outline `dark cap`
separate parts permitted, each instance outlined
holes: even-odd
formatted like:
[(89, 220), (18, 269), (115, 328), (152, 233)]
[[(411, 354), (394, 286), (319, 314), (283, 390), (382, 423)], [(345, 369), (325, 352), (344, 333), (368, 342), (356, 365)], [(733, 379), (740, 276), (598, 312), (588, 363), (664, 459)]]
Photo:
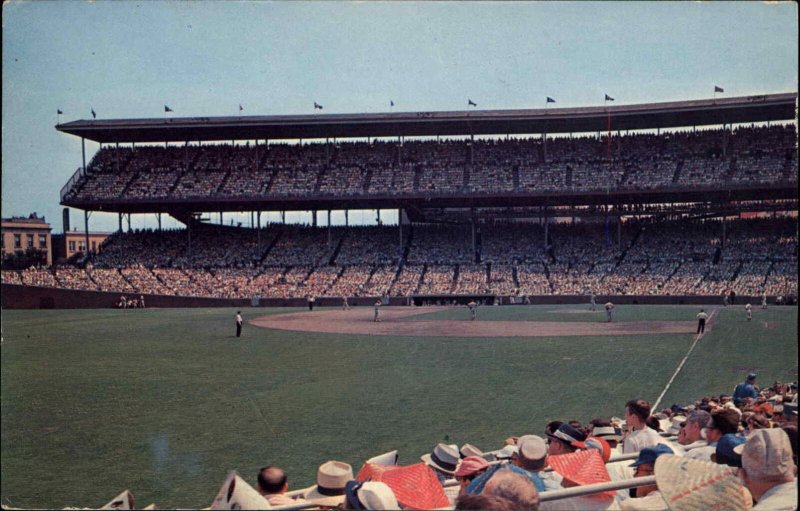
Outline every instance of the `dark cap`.
[(645, 448), (640, 451), (637, 460), (632, 464), (628, 466), (635, 467), (644, 464), (654, 465), (657, 458), (658, 457), (664, 454), (674, 454), (674, 451), (668, 446), (664, 444), (658, 444), (654, 446)]

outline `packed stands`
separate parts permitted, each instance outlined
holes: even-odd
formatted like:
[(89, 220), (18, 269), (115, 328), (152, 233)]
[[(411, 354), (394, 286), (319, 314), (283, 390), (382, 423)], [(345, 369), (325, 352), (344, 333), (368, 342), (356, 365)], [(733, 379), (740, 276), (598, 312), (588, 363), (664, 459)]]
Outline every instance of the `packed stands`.
[(606, 136), (552, 137), (545, 144), (541, 139), (408, 141), (401, 145), (390, 142), (307, 143), (303, 144), (235, 145), (103, 147), (88, 165), (86, 174), (66, 191), (65, 200), (125, 199), (129, 200), (248, 197), (378, 196), (417, 193), (432, 195), (473, 195), (521, 192), (584, 192), (633, 189), (706, 188), (797, 183), (796, 130), (792, 124), (766, 127), (740, 127), (733, 130), (682, 131), (660, 134), (615, 134), (609, 146)]
[(681, 295), (720, 296), (732, 290), (741, 295), (797, 296), (797, 251), (796, 218), (727, 219), (723, 228), (727, 238), (722, 242), (723, 224), (719, 219), (654, 222), (625, 222), (618, 233), (603, 222), (555, 223), (548, 226), (549, 248), (544, 246), (544, 228), (536, 224), (494, 222), (483, 227), (475, 254), (472, 250), (472, 233), (469, 226), (412, 225), (403, 230), (406, 253), (399, 249), (399, 229), (385, 226), (337, 228), (275, 225), (262, 229), (260, 250), (254, 229), (200, 225), (193, 228), (190, 253), (187, 232), (178, 230), (117, 233), (106, 241), (101, 252), (84, 268), (69, 267), (39, 268), (2, 272), (4, 283), (126, 293), (232, 298), (330, 296), (482, 295), (487, 293), (505, 296), (590, 295), (676, 296)]

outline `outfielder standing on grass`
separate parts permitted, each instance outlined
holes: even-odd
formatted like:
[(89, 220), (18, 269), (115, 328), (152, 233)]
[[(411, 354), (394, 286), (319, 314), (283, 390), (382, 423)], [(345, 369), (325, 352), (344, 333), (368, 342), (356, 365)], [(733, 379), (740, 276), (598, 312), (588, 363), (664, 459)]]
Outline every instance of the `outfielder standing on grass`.
[(378, 322), (380, 321), (379, 316), (380, 312), (380, 308), (382, 304), (380, 299), (375, 302), (374, 307), (374, 322)]
[(613, 316), (612, 311), (613, 311), (615, 307), (613, 303), (609, 301), (605, 304), (605, 308), (607, 317), (607, 322), (612, 322)]
[(701, 308), (701, 310), (696, 316), (698, 320), (697, 334), (704, 333), (706, 322), (708, 318), (708, 314), (703, 311), (705, 310)]
[(751, 321), (752, 319), (752, 309), (751, 304), (747, 303), (745, 307), (746, 313), (747, 321)]
[(237, 311), (236, 318), (236, 338), (241, 337), (241, 336), (243, 321), (241, 314), (241, 311)]
[(593, 291), (590, 295), (590, 302), (591, 310), (594, 311), (596, 310), (596, 297)]
[(467, 304), (470, 311), (471, 319), (471, 320), (475, 320), (477, 316), (477, 308), (478, 304), (473, 300)]

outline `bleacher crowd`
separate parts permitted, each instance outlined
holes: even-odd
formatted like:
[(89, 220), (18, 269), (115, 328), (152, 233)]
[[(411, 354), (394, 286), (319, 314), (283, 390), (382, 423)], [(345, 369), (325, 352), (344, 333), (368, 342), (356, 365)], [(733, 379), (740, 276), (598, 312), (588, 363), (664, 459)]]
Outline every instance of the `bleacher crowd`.
[(546, 247), (543, 226), (509, 223), (488, 224), (482, 228), (476, 263), (470, 228), (417, 225), (404, 230), (401, 249), (397, 228), (383, 226), (320, 228), (301, 226), (277, 226), (258, 233), (252, 229), (212, 226), (194, 228), (190, 242), (184, 230), (117, 233), (107, 240), (100, 253), (83, 268), (61, 266), (2, 272), (3, 283), (152, 295), (172, 295), (229, 298), (273, 297), (277, 298), (436, 295), (489, 295), (512, 296), (560, 295), (694, 295), (721, 296), (731, 291), (743, 296), (797, 297), (797, 252), (796, 221), (792, 217), (727, 221), (725, 244), (721, 240), (722, 225), (717, 220), (650, 223), (625, 222), (616, 238), (603, 223), (551, 224)]

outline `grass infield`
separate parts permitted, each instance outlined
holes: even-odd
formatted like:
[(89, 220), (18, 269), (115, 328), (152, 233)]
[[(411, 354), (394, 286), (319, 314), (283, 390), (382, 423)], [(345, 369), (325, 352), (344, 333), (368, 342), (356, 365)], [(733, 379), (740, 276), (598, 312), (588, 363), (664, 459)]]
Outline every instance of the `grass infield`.
[[(313, 484), (318, 464), (332, 458), (350, 463), (357, 472), (366, 457), (399, 448), (401, 464), (413, 463), (438, 442), (469, 443), (490, 451), (511, 434), (541, 433), (546, 422), (555, 419), (589, 420), (598, 416), (622, 415), (625, 401), (636, 397), (655, 401), (693, 341), (691, 334), (516, 338), (401, 337), (323, 334), (260, 329), (246, 324), (242, 339), (234, 338), (234, 309), (146, 310), (2, 311), (2, 503), (18, 507), (57, 508), (68, 506), (100, 506), (127, 487), (135, 494), (137, 507), (154, 502), (161, 508), (206, 507), (232, 468), (254, 485), (257, 469), (270, 463), (287, 469), (291, 490)], [(711, 393), (730, 392), (748, 371), (757, 370), (760, 384), (797, 379), (797, 307), (754, 309), (753, 321), (747, 323), (743, 307), (720, 309), (713, 327), (699, 343), (662, 402), (663, 407)], [(481, 307), (478, 320), (604, 321), (604, 312), (578, 313), (589, 305)], [(614, 321), (692, 320), (699, 307), (619, 306)], [(419, 319), (467, 319), (466, 309), (451, 309), (425, 315)], [(245, 309), (245, 320), (290, 309)]]

